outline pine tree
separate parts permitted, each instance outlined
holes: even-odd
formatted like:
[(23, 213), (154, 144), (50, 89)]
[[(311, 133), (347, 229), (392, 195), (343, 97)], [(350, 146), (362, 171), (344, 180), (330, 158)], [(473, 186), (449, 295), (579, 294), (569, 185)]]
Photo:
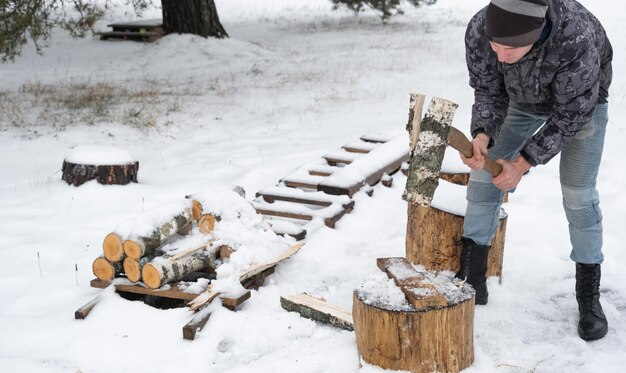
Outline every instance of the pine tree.
[(398, 14), (403, 14), (402, 5), (406, 3), (417, 7), (423, 5), (429, 5), (434, 4), (437, 0), (331, 0), (334, 9), (341, 7), (346, 7), (358, 14), (359, 13), (367, 9), (371, 9), (376, 12), (385, 24), (391, 16)]

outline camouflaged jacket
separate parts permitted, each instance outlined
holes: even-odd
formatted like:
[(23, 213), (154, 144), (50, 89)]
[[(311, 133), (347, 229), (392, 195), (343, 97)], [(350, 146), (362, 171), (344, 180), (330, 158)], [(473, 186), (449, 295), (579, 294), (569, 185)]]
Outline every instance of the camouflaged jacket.
[(606, 102), (612, 77), (612, 47), (600, 22), (586, 9), (575, 0), (548, 0), (550, 4), (547, 16), (551, 23), (551, 31), (545, 39), (536, 43), (528, 53), (514, 64), (499, 63), (484, 32), (486, 7), (478, 12), (469, 23), (465, 37), (467, 62), (470, 78), (470, 86), (475, 90), (475, 102), (472, 109), (472, 136), (484, 131), (496, 141), (507, 112), (509, 101), (515, 102), (530, 112), (549, 115), (547, 122), (526, 144), (520, 154), (534, 166), (546, 163), (561, 151), (563, 144), (573, 137), (592, 118), (597, 104)]

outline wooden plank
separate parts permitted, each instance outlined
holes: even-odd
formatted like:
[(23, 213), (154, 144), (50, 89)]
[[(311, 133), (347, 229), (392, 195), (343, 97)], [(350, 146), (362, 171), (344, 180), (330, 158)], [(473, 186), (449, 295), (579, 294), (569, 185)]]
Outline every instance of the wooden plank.
[(366, 184), (371, 186), (374, 185), (380, 181), (385, 173), (392, 174), (396, 172), (401, 168), (402, 164), (410, 158), (408, 153), (400, 157), (382, 168), (377, 170), (368, 176), (363, 180), (359, 181), (347, 186), (339, 186), (327, 184), (323, 181), (317, 185), (317, 190), (334, 195), (347, 195), (351, 197)]
[(326, 303), (325, 300), (313, 297), (305, 293), (281, 296), (280, 302), (282, 307), (288, 311), (297, 312), (303, 317), (334, 326), (350, 331), (354, 331), (352, 316), (350, 312), (334, 305)]
[(377, 264), (380, 269), (388, 275), (404, 293), (408, 302), (414, 306), (417, 310), (442, 307), (448, 307), (448, 302), (446, 297), (437, 290), (433, 283), (421, 274), (403, 257), (395, 258), (377, 258)]
[(229, 298), (223, 297), (221, 298), (222, 304), (225, 307), (231, 310), (233, 310), (251, 297), (251, 293), (250, 290), (246, 290), (241, 296), (234, 298)]
[[(257, 275), (262, 273), (269, 269), (273, 269), (277, 264), (289, 258), (300, 250), (304, 246), (304, 242), (291, 247), (276, 259), (274, 261), (262, 264), (251, 265), (250, 268), (240, 275), (239, 281), (243, 283), (245, 281), (252, 278)], [(206, 290), (188, 303), (192, 311), (196, 311), (202, 308), (220, 295), (219, 293), (213, 290), (211, 285)]]
[(162, 19), (158, 18), (159, 19), (149, 19), (133, 21), (123, 22), (117, 22), (109, 24), (106, 26), (116, 29), (116, 28), (129, 29), (152, 28), (162, 27), (163, 23)]
[[(328, 207), (317, 210), (310, 210), (310, 213), (301, 211), (290, 211), (283, 206), (274, 206), (274, 204), (264, 203), (266, 204), (252, 203), (257, 213), (267, 216), (275, 216), (289, 218), (306, 221), (310, 221), (314, 218), (322, 218), (328, 227), (333, 228), (338, 220), (353, 209), (353, 203), (345, 206), (339, 209)], [(325, 209), (332, 209), (332, 210), (325, 211)], [(290, 203), (288, 202), (283, 202), (284, 203)], [(306, 210), (310, 209), (304, 208)]]
[(371, 134), (366, 134), (362, 136), (361, 135), (360, 140), (367, 142), (374, 143), (383, 143), (387, 142), (391, 140), (391, 137), (383, 135)]
[(208, 321), (211, 315), (210, 311), (206, 308), (195, 314), (191, 320), (182, 328), (183, 334), (183, 338), (186, 340), (194, 340), (198, 331), (201, 331)]
[(281, 181), (287, 186), (293, 188), (301, 188), (308, 189), (317, 190), (318, 184), (319, 183), (315, 183), (303, 181), (296, 180), (284, 179)]
[(296, 191), (291, 188), (281, 187), (274, 187), (263, 190), (256, 193), (256, 197), (260, 197), (267, 202), (272, 203), (275, 201), (284, 201), (296, 203), (327, 207), (335, 203), (341, 203), (345, 208), (354, 207), (354, 201), (349, 200), (345, 197), (341, 198), (323, 193), (319, 192), (314, 192)]
[(128, 40), (141, 41), (145, 41), (152, 42), (157, 40), (163, 36), (163, 34), (154, 32), (144, 32), (118, 31), (110, 31), (108, 32), (102, 32), (98, 33), (101, 40), (115, 39)]
[[(195, 299), (199, 293), (185, 292), (185, 287), (178, 283), (169, 284), (169, 289), (152, 289), (137, 285), (132, 285), (116, 284), (114, 289), (118, 292), (126, 292), (130, 293), (155, 296), (175, 299), (188, 300)], [(111, 284), (111, 282), (94, 279), (91, 282), (91, 286), (97, 288), (105, 288)]]
[(85, 304), (75, 311), (75, 319), (85, 319), (100, 300), (100, 295), (98, 295)]

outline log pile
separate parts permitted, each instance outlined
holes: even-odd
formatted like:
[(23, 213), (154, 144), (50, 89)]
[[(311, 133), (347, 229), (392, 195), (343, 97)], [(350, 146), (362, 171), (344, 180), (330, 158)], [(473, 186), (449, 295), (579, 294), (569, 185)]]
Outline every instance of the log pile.
[[(112, 232), (106, 235), (103, 241), (103, 255), (95, 259), (92, 266), (94, 275), (99, 279), (105, 281), (110, 281), (117, 277), (124, 277), (134, 283), (142, 281), (147, 287), (155, 289), (172, 282), (179, 281), (194, 272), (209, 272), (214, 270), (216, 266), (216, 261), (221, 253), (230, 255), (233, 249), (225, 246), (216, 244), (214, 240), (208, 240), (218, 220), (210, 214), (203, 213), (201, 205), (198, 201), (189, 200), (188, 206), (176, 213), (154, 228), (147, 234), (140, 232)], [(206, 243), (198, 247), (181, 247), (175, 243), (184, 242), (179, 238), (188, 235), (195, 223), (198, 227), (198, 231), (207, 239), (199, 238)]]

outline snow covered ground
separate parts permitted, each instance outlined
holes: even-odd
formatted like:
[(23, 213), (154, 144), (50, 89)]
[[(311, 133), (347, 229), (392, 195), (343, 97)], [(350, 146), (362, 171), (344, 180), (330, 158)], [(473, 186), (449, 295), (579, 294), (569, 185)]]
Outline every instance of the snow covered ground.
[[(444, 97), (460, 104), (454, 125), (467, 131), (472, 100), (464, 63), (463, 36), (466, 22), (487, 0), (439, 0), (435, 6), (408, 11), (384, 26), (371, 13), (356, 17), (343, 11), (331, 12), (328, 0), (288, 1), (217, 1), (220, 17), (231, 38), (224, 41), (172, 34), (153, 44), (70, 39), (59, 31), (42, 58), (29, 46), (15, 63), (0, 65), (0, 99), (4, 103), (0, 126), (0, 303), (0, 372), (242, 372), (378, 372), (377, 368), (359, 363), (354, 334), (315, 323), (280, 308), (279, 295), (304, 291), (350, 310), (353, 290), (376, 269), (376, 257), (403, 256), (407, 205), (400, 199), (405, 179), (397, 175), (392, 188), (376, 186), (373, 198), (358, 193), (354, 211), (340, 220), (334, 231), (323, 226), (310, 234), (305, 247), (277, 270), (237, 313), (215, 306), (212, 317), (194, 342), (182, 341), (181, 328), (191, 317), (186, 309), (160, 310), (107, 293), (85, 321), (75, 321), (72, 313), (102, 290), (90, 288), (91, 263), (101, 252), (102, 238), (122, 221), (147, 210), (216, 185), (244, 187), (250, 199), (258, 190), (272, 185), (295, 168), (367, 133), (403, 134), (411, 91)], [(626, 207), (623, 145), (626, 141), (625, 30), (618, 0), (584, 0), (585, 4), (602, 20), (614, 45), (614, 80), (610, 93), (610, 120), (598, 187), (601, 193), (605, 232), (602, 298), (610, 329), (605, 339), (588, 344), (577, 337), (573, 263), (568, 259), (569, 243), (558, 183), (558, 160), (532, 170), (505, 206), (508, 216), (503, 283), (490, 279), (490, 304), (475, 311), (475, 364), (465, 372), (623, 372), (626, 365), (626, 277), (620, 263), (626, 262), (622, 230)], [(105, 186), (92, 182), (75, 189), (61, 181), (60, 166), (73, 147), (87, 143), (122, 147), (140, 161), (139, 185)], [(105, 108), (69, 110), (45, 93), (70, 97), (84, 87), (99, 87), (123, 96), (124, 101)], [(124, 8), (110, 19), (124, 20)], [(145, 18), (158, 17), (158, 11), (148, 11)]]

